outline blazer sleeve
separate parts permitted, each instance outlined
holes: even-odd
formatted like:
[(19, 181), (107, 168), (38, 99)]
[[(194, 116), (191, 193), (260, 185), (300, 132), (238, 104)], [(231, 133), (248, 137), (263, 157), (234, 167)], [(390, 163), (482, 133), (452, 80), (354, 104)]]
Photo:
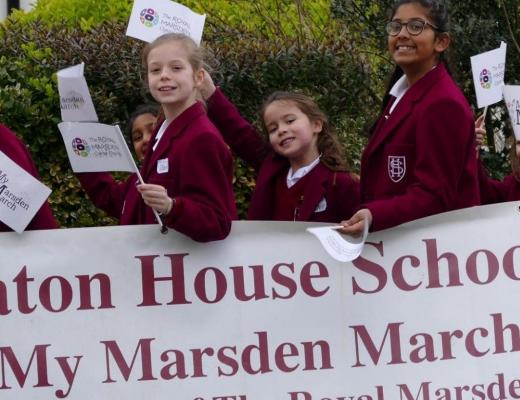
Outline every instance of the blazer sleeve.
[(120, 218), (122, 213), (126, 196), (130, 187), (136, 183), (136, 178), (135, 174), (130, 175), (125, 182), (118, 182), (108, 173), (77, 173), (76, 175), (82, 186), (96, 207), (104, 211), (109, 215), (115, 218)]
[(332, 196), (336, 204), (336, 208), (337, 222), (349, 219), (359, 208), (361, 199), (359, 179), (354, 178), (349, 172), (338, 172), (335, 177), (336, 181), (333, 184), (333, 189)]
[[(465, 204), (478, 205), (480, 200), (478, 192), (477, 171), (473, 120), (462, 102), (449, 98), (441, 98), (429, 105), (417, 118), (415, 152), (416, 158), (413, 181), (403, 194), (367, 203), (363, 206), (369, 209), (373, 216), (372, 231), (384, 229), (416, 219), (458, 208), (457, 205), (462, 203), (458, 196), (463, 196), (465, 192), (471, 192), (473, 197), (464, 200)], [(462, 177), (472, 177), (466, 182), (462, 182)], [(476, 188), (473, 195), (472, 187)]]
[(506, 176), (503, 181), (500, 181), (490, 178), (481, 161), (479, 161), (478, 172), (480, 192), (482, 204), (491, 204), (510, 201), (520, 200), (520, 182), (516, 180), (513, 175)]
[(178, 175), (179, 183), (179, 194), (168, 193), (175, 198), (176, 203), (172, 210), (165, 218), (166, 225), (200, 242), (205, 242), (224, 239), (230, 232), (232, 220), (237, 218), (232, 187), (233, 163), (231, 153), (222, 140), (214, 132), (195, 136), (186, 150), (179, 154), (178, 165), (183, 165), (183, 173)]
[(264, 140), (259, 132), (247, 121), (242, 117), (237, 109), (225, 96), (218, 87), (215, 92), (207, 101), (208, 112), (208, 116), (218, 129), (226, 142), (236, 154), (258, 172), (261, 165), (270, 150), (270, 145)]

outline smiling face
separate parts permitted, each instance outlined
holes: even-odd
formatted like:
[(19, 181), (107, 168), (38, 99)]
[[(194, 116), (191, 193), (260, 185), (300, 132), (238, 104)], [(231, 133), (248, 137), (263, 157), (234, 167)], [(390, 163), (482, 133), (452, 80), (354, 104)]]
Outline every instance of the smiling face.
[(414, 20), (421, 20), (428, 23), (420, 34), (414, 36), (409, 33), (404, 25), (400, 32), (395, 36), (388, 35), (388, 45), (389, 51), (396, 64), (400, 66), (406, 75), (410, 84), (414, 83), (428, 72), (438, 63), (439, 55), (448, 48), (450, 40), (449, 35), (444, 32), (436, 32), (432, 26), (434, 25), (429, 18), (427, 9), (417, 3), (409, 3), (400, 5), (394, 15), (391, 21), (397, 21), (404, 24)]
[(263, 117), (265, 126), (269, 135), (269, 140), (274, 151), (278, 154), (285, 157), (289, 160), (291, 167), (294, 171), (309, 164), (316, 159), (319, 155), (317, 144), (318, 136), (322, 129), (322, 125), (321, 121), (310, 121), (308, 117), (298, 108), (294, 102), (290, 101), (277, 100), (269, 104), (265, 109)]
[(150, 113), (145, 113), (136, 117), (133, 122), (132, 125), (131, 137), (137, 159), (141, 161), (144, 159), (150, 138), (152, 136), (156, 119), (156, 116)]
[(171, 40), (160, 44), (153, 48), (149, 53), (147, 59), (148, 83), (150, 91), (155, 100), (162, 104), (166, 118), (173, 119), (196, 102), (196, 89), (202, 81), (202, 71), (194, 71), (189, 61), (189, 55), (187, 47), (183, 45), (180, 41)]

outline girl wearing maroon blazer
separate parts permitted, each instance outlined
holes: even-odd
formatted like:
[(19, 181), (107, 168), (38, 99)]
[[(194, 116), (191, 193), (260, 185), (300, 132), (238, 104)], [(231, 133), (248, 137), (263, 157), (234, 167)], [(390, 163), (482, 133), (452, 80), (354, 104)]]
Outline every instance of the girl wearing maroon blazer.
[[(512, 174), (507, 176), (501, 181), (495, 180), (490, 178), (483, 165), (479, 162), (479, 176), (480, 192), (482, 204), (491, 204), (495, 203), (520, 200), (520, 138), (516, 138), (511, 146), (510, 161), (511, 159)], [(477, 143), (481, 146), (485, 133), (485, 126), (477, 119), (476, 128)]]
[(248, 218), (254, 220), (307, 221), (334, 222), (351, 215), (359, 205), (359, 183), (347, 170), (339, 142), (328, 123), (327, 118), (312, 99), (302, 94), (283, 92), (275, 92), (265, 102), (261, 112), (264, 128), (268, 136), (268, 144), (240, 114), (236, 108), (213, 83), (208, 73), (201, 91), (203, 96), (207, 99), (208, 115), (220, 130), (226, 142), (236, 154), (253, 167), (257, 173), (256, 185), (248, 212)]
[[(12, 132), (8, 128), (1, 124), (0, 125), (0, 150), (15, 163), (37, 179), (39, 179), (39, 175), (36, 167), (24, 143)], [(45, 202), (29, 224), (26, 229), (27, 230), (53, 229), (58, 227), (56, 220), (55, 220), (48, 202)], [(13, 230), (1, 222), (0, 223), (0, 232), (12, 231)]]
[(442, 0), (398, 0), (392, 11), (391, 18), (387, 25), (389, 52), (397, 65), (391, 88), (385, 97), (382, 113), (374, 128), (361, 160), (361, 209), (349, 219), (342, 222), (344, 234), (358, 235), (362, 232), (366, 220), (373, 231), (384, 229), (415, 219), (447, 211), (480, 204), (475, 148), (474, 127), (472, 112), (466, 100), (446, 69), (444, 62), (444, 54), (450, 43), (447, 10)]
[[(120, 220), (120, 224), (152, 224), (156, 222), (152, 209), (160, 213), (165, 225), (201, 242), (223, 239), (229, 234), (232, 219), (236, 219), (236, 211), (231, 183), (233, 166), (231, 154), (214, 125), (207, 118), (203, 105), (197, 101), (198, 89), (203, 80), (202, 59), (201, 49), (189, 37), (179, 34), (166, 34), (147, 45), (143, 51), (143, 64), (147, 72), (147, 80), (151, 94), (162, 107), (164, 118), (160, 120), (146, 151), (141, 171), (145, 184), (129, 185), (123, 193)], [(104, 173), (90, 173), (80, 175), (82, 184), (88, 185), (88, 191), (101, 192), (100, 196), (111, 196), (110, 189), (115, 185), (112, 176)], [(122, 201), (115, 197), (115, 202)]]
[[(104, 211), (110, 216), (119, 219), (122, 213), (125, 200), (128, 191), (132, 189), (138, 182), (137, 174), (132, 174), (123, 182), (116, 181), (108, 174), (100, 174), (78, 173), (77, 176), (88, 196), (96, 206)], [(139, 165), (143, 162), (147, 148), (155, 130), (156, 125), (159, 112), (159, 108), (154, 105), (144, 104), (137, 107), (135, 111), (130, 115), (128, 122), (128, 138), (131, 140), (136, 158)]]

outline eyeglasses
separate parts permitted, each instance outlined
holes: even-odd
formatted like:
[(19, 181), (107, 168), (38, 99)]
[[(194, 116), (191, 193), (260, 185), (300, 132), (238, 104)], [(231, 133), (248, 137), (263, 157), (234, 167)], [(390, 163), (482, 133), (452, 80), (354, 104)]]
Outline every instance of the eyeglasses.
[(434, 30), (438, 30), (438, 28), (430, 23), (420, 19), (414, 19), (405, 23), (395, 20), (396, 21), (391, 21), (387, 23), (386, 28), (387, 33), (391, 36), (397, 36), (401, 31), (403, 26), (405, 26), (408, 33), (413, 36), (416, 36), (421, 34), (426, 26), (430, 27)]

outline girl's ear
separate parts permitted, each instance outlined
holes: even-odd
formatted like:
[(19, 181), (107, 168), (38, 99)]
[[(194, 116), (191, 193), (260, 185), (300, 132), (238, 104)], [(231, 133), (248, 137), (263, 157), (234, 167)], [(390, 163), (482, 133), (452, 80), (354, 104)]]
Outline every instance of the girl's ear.
[(323, 122), (320, 120), (315, 120), (311, 122), (313, 132), (318, 134), (322, 132), (323, 128)]
[(199, 69), (199, 70), (195, 72), (194, 79), (195, 83), (195, 87), (199, 88), (202, 84), (204, 80), (204, 71), (203, 69)]
[(451, 36), (446, 32), (442, 32), (437, 35), (435, 39), (434, 49), (439, 54), (443, 52), (449, 47), (451, 40)]

